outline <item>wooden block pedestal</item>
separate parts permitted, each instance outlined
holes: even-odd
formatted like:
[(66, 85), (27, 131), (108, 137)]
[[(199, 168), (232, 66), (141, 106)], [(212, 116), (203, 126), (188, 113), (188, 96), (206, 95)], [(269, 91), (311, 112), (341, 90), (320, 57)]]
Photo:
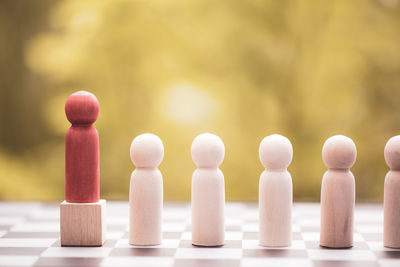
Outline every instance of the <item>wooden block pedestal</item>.
[(100, 200), (99, 202), (91, 203), (71, 203), (64, 201), (60, 204), (60, 224), (61, 246), (102, 246), (105, 241), (106, 231), (105, 217), (106, 209), (106, 200)]

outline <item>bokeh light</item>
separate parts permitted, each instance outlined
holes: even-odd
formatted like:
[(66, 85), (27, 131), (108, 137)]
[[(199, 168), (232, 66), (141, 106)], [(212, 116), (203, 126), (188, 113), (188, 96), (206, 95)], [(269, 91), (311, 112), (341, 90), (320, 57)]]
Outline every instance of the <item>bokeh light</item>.
[(0, 200), (64, 200), (64, 137), (69, 125), (64, 112), (65, 99), (74, 91), (87, 90), (95, 94), (100, 101), (100, 114), (96, 126), (100, 134), (101, 194), (106, 199), (127, 199), (130, 174), (134, 168), (129, 158), (129, 146), (135, 135), (147, 132), (158, 134), (165, 144), (165, 157), (160, 167), (164, 177), (165, 200), (189, 201), (191, 176), (195, 168), (190, 156), (190, 144), (199, 133), (211, 132), (220, 136), (225, 143), (226, 155), (221, 167), (225, 176), (227, 200), (257, 200), (259, 177), (263, 169), (258, 157), (258, 147), (263, 137), (275, 133), (286, 135), (293, 143), (294, 157), (289, 169), (293, 177), (295, 201), (318, 200), (322, 175), (326, 169), (321, 158), (322, 145), (330, 135), (343, 134), (353, 138), (358, 150), (357, 161), (352, 169), (356, 177), (358, 201), (382, 201), (384, 175), (388, 169), (383, 158), (383, 148), (389, 138), (400, 132), (400, 48), (400, 5), (397, 0), (347, 1), (214, 1), (208, 0), (196, 1), (88, 1), (66, 0), (19, 1), (5, 0), (0, 2), (0, 132)]

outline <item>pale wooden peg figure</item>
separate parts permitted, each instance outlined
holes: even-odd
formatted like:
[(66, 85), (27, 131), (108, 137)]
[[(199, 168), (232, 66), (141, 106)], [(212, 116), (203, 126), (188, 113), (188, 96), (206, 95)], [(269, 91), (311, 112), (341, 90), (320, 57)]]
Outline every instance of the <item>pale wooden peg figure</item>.
[(332, 248), (348, 248), (353, 246), (353, 232), (354, 216), (355, 194), (355, 182), (354, 177), (350, 169), (355, 162), (357, 153), (356, 147), (353, 141), (348, 137), (341, 135), (336, 135), (327, 139), (323, 147), (322, 152), (323, 160), (328, 169), (323, 176), (321, 190), (321, 219), (320, 246)]
[(385, 178), (384, 191), (384, 236), (383, 241), (385, 247), (400, 249), (400, 135), (390, 138), (385, 147), (384, 152), (385, 160), (390, 169)]
[(162, 241), (162, 220), (163, 198), (163, 182), (162, 175), (158, 168), (164, 156), (164, 147), (160, 138), (153, 134), (148, 133), (137, 136), (133, 141), (130, 148), (130, 155), (132, 161), (136, 167), (131, 176), (129, 197), (130, 209), (130, 226), (129, 243), (132, 245), (139, 245), (143, 246), (150, 245), (159, 245)]
[(287, 169), (292, 160), (293, 154), (293, 150), (291, 142), (285, 137), (281, 135), (275, 134), (264, 138), (260, 144), (259, 151), (260, 160), (265, 169), (260, 176), (259, 185), (259, 244), (262, 246), (279, 247), (291, 245), (292, 235), (291, 223), (292, 197), (292, 179), (290, 174)]
[(192, 244), (199, 246), (220, 246), (225, 243), (224, 228), (225, 191), (224, 176), (219, 167), (224, 158), (225, 148), (221, 139), (216, 135), (208, 133), (204, 133), (196, 137), (191, 146), (191, 152), (192, 158), (197, 167), (192, 177), (191, 194), (192, 222)]

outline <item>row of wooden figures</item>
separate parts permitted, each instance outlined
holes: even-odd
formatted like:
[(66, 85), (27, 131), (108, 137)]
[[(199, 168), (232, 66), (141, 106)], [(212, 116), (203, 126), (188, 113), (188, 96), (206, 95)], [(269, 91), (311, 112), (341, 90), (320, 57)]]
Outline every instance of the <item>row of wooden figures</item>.
[[(328, 169), (323, 176), (321, 192), (321, 219), (320, 246), (334, 248), (348, 248), (353, 246), (353, 225), (355, 198), (355, 183), (353, 174), (350, 170), (356, 159), (356, 146), (350, 138), (342, 135), (336, 135), (327, 139), (323, 146), (322, 153), (323, 160)], [(191, 147), (192, 158), (197, 167), (192, 177), (191, 194), (192, 222), (192, 244), (200, 246), (220, 246), (224, 244), (224, 216), (225, 198), (224, 177), (219, 167), (223, 160), (225, 151), (223, 141), (215, 134), (205, 133), (195, 137)], [(291, 142), (282, 135), (275, 134), (265, 137), (262, 141), (259, 148), (260, 161), (265, 168), (261, 175), (259, 183), (259, 244), (263, 246), (279, 247), (290, 246), (292, 237), (291, 213), (292, 207), (292, 179), (287, 169), (292, 160), (293, 152)], [(163, 159), (164, 149), (161, 139), (155, 135), (147, 133), (136, 137), (131, 144), (130, 153), (132, 161), (136, 167), (131, 176), (130, 189), (130, 245), (156, 245), (161, 243), (162, 232), (161, 228), (163, 195), (162, 175), (157, 168)], [(384, 207), (384, 246), (400, 249), (400, 136), (395, 136), (387, 142), (384, 153), (385, 159), (390, 168), (385, 180)]]
[[(85, 91), (79, 91), (68, 97), (65, 106), (66, 117), (72, 124), (66, 133), (65, 174), (65, 201), (60, 204), (60, 218), (61, 246), (101, 246), (105, 239), (105, 216), (106, 200), (100, 200), (99, 171), (99, 135), (93, 124), (99, 115), (99, 103), (94, 95)], [(353, 222), (355, 199), (355, 184), (354, 177), (350, 170), (356, 159), (356, 146), (351, 139), (342, 135), (336, 135), (325, 141), (322, 151), (323, 160), (329, 170), (323, 175), (321, 195), (321, 229), (320, 242), (321, 246), (336, 248), (352, 247), (353, 243)], [(224, 244), (224, 220), (225, 194), (224, 177), (219, 167), (224, 158), (225, 150), (222, 140), (214, 134), (204, 133), (195, 138), (191, 147), (192, 158), (197, 167), (192, 177), (191, 194), (192, 220), (192, 241), (194, 245), (205, 246), (220, 246)], [(157, 170), (164, 156), (164, 147), (160, 138), (149, 133), (137, 136), (133, 141), (130, 148), (130, 156), (136, 168), (131, 175), (129, 200), (130, 204), (130, 233), (129, 242), (134, 245), (156, 245), (161, 243), (162, 235), (163, 183), (161, 171)], [(292, 179), (287, 169), (292, 160), (293, 152), (291, 142), (285, 137), (276, 134), (265, 137), (260, 144), (259, 152), (260, 160), (265, 169), (261, 175), (259, 185), (259, 243), (263, 246), (289, 246), (291, 242)], [(385, 180), (384, 205), (384, 246), (400, 249), (400, 136), (395, 136), (389, 140), (385, 148), (385, 159), (390, 168)]]

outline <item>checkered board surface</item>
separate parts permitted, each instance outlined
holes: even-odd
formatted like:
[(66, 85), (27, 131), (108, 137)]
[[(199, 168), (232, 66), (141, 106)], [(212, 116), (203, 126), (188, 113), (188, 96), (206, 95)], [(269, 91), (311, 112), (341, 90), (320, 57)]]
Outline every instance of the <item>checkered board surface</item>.
[(163, 266), (193, 267), (198, 266), (225, 266), (229, 267), (242, 266), (277, 266), (282, 267), (321, 266), (325, 267), (336, 266), (358, 266), (362, 267), (377, 266), (400, 266), (400, 250), (384, 248), (382, 242), (382, 205), (356, 205), (354, 247), (350, 249), (324, 249), (319, 246), (319, 222), (320, 208), (318, 204), (304, 203), (295, 204), (293, 210), (293, 243), (291, 247), (270, 249), (258, 246), (258, 212), (256, 204), (228, 203), (226, 207), (226, 243), (223, 247), (205, 248), (191, 246), (190, 205), (166, 203), (164, 207), (163, 220), (163, 242), (161, 246), (147, 247), (136, 247), (128, 245), (128, 202), (107, 202), (107, 240), (102, 247), (60, 247), (59, 234), (59, 204), (27, 203), (0, 203), (0, 266)]

